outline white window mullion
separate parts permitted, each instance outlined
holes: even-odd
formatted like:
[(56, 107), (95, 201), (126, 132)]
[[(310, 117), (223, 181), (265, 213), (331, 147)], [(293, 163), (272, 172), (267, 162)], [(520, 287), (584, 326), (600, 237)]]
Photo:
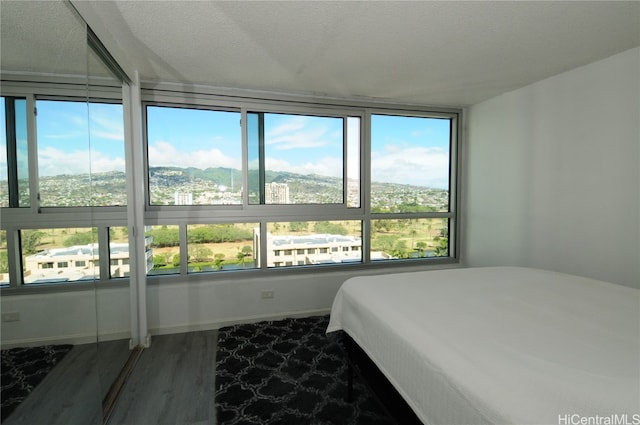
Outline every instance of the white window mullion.
[(38, 168), (37, 134), (37, 112), (35, 102), (35, 97), (32, 93), (26, 96), (27, 106), (27, 133), (28, 155), (29, 180), (30, 198), (30, 207), (32, 211), (40, 213), (39, 175)]
[(22, 264), (20, 244), (19, 230), (13, 228), (6, 231), (7, 243), (7, 250), (8, 270), (10, 278), (10, 287), (13, 288), (23, 285), (24, 281), (22, 273)]
[(123, 85), (123, 109), (125, 133), (125, 149), (127, 200), (127, 223), (129, 231), (130, 277), (131, 330), (133, 334), (129, 345), (134, 346), (142, 345), (149, 346), (150, 340), (148, 333), (146, 291), (146, 253), (144, 223), (145, 202), (144, 173), (146, 162), (143, 151), (143, 126), (139, 74), (136, 72), (134, 82), (128, 85)]
[(249, 197), (248, 183), (249, 179), (248, 174), (248, 143), (247, 108), (241, 108), (241, 119), (240, 123), (241, 127), (241, 136), (242, 144), (241, 142), (242, 170), (242, 182), (243, 188), (242, 203), (243, 209), (246, 209), (249, 203), (248, 197)]

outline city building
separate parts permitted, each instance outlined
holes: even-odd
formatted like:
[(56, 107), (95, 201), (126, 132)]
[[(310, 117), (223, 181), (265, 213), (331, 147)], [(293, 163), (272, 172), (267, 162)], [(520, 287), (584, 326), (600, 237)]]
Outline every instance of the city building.
[(265, 203), (270, 204), (290, 204), (289, 188), (288, 184), (284, 183), (271, 182), (265, 184)]
[[(274, 235), (267, 232), (267, 256), (268, 262), (267, 267), (275, 267), (299, 265), (324, 264), (351, 262), (357, 262), (362, 260), (362, 242), (360, 237), (350, 236), (325, 234), (297, 235)], [(260, 233), (257, 227), (254, 231), (254, 259), (257, 263), (259, 257), (255, 254), (260, 252)]]
[[(99, 260), (98, 243), (83, 245), (76, 245), (69, 247), (48, 249), (25, 257), (24, 262), (24, 277), (26, 285), (41, 282), (57, 282), (86, 280), (99, 278)], [(109, 247), (110, 251), (110, 277), (125, 277), (129, 275), (129, 243), (111, 243)]]
[(174, 205), (192, 205), (193, 203), (193, 193), (175, 192), (174, 195)]
[[(113, 423), (210, 422), (216, 418), (213, 372), (215, 357), (197, 363), (184, 356), (197, 347), (177, 341), (165, 361), (147, 363), (164, 345), (167, 334), (218, 329), (232, 324), (328, 313), (340, 285), (353, 276), (429, 269), (498, 266), (536, 267), (638, 288), (640, 284), (639, 120), (640, 114), (640, 1), (369, 2), (144, 2), (62, 0), (45, 2), (1, 1), (1, 95), (25, 101), (29, 133), (36, 133), (35, 103), (44, 99), (102, 99), (123, 104), (124, 136), (117, 139), (126, 146), (126, 207), (99, 208), (88, 205), (37, 205), (41, 194), (46, 201), (45, 169), (30, 169), (30, 208), (3, 207), (0, 219), (7, 241), (5, 250), (13, 271), (9, 287), (2, 290), (2, 348), (36, 345), (92, 343), (103, 351), (104, 341), (121, 340), (123, 349), (153, 349), (136, 358), (146, 375), (161, 378), (150, 385), (137, 384), (120, 399), (132, 402), (109, 418)], [(403, 161), (392, 154), (404, 142), (389, 131), (387, 155), (371, 156), (371, 115), (444, 115), (459, 114), (459, 124), (451, 128), (461, 140), (449, 154), (455, 192), (449, 198), (452, 241), (456, 247), (455, 258), (406, 264), (400, 261), (350, 267), (306, 267), (304, 271), (276, 269), (234, 273), (182, 274), (145, 277), (142, 265), (152, 253), (140, 247), (144, 225), (180, 225), (183, 239), (188, 225), (238, 220), (267, 227), (269, 223), (299, 220), (362, 220), (365, 254), (376, 213), (370, 211), (372, 174), (382, 161), (402, 170)], [(362, 215), (352, 207), (299, 208), (298, 217), (288, 207), (232, 206), (226, 210), (189, 207), (169, 208), (175, 189), (166, 189), (161, 202), (149, 205), (149, 187), (156, 184), (145, 173), (150, 153), (144, 110), (149, 104), (241, 113), (243, 167), (254, 158), (249, 154), (264, 147), (264, 133), (249, 133), (247, 122), (266, 113), (333, 116), (360, 119), (361, 155), (357, 158), (362, 192), (349, 189), (347, 199), (361, 200)], [(20, 257), (20, 233), (22, 229), (58, 228), (79, 225), (100, 227), (103, 236), (109, 226), (130, 226), (132, 277), (99, 285), (22, 285), (21, 271), (29, 266), (31, 284), (39, 274), (87, 276), (96, 272), (94, 249), (61, 250)], [(21, 423), (103, 423), (101, 385), (93, 385), (105, 375), (91, 364), (79, 374), (84, 380), (61, 379), (59, 391), (51, 391), (22, 412)], [(267, 246), (287, 261), (323, 260), (305, 251), (322, 245), (274, 238)], [(620, 349), (638, 350), (637, 339), (626, 339), (615, 345), (584, 344), (584, 357), (575, 357), (577, 370), (587, 356), (610, 359), (614, 367)], [(482, 375), (475, 383), (505, 390), (492, 372), (469, 366)], [(27, 142), (31, 168), (46, 151), (37, 147), (41, 131)], [(631, 319), (599, 328), (614, 337), (639, 321)], [(192, 364), (198, 379), (175, 379), (178, 364)], [(185, 160), (217, 159), (214, 140), (208, 140), (202, 154)], [(470, 335), (470, 341), (491, 344), (498, 332)], [(68, 413), (85, 414), (95, 409), (99, 420), (68, 420)], [(536, 396), (510, 403), (504, 390), (503, 403), (531, 408)], [(22, 160), (15, 154), (0, 169), (18, 171)], [(354, 239), (346, 252), (344, 260), (364, 254)], [(387, 343), (398, 363), (403, 363), (403, 346)], [(403, 174), (406, 182), (430, 169), (430, 163), (421, 161), (422, 170)], [(462, 302), (441, 305), (443, 312), (456, 313)], [(295, 146), (309, 146), (315, 139), (298, 136)], [(279, 193), (267, 203), (286, 203), (288, 195)], [(111, 71), (120, 74), (123, 83), (109, 84)], [(474, 363), (474, 350), (455, 352)], [(217, 331), (205, 350), (214, 356)], [(555, 368), (559, 389), (562, 376), (568, 370)], [(583, 317), (597, 316), (600, 310), (588, 308)], [(292, 140), (278, 140), (280, 149), (293, 145)], [(63, 156), (85, 160), (70, 149)], [(540, 371), (557, 364), (540, 361)], [(186, 129), (184, 122), (175, 121), (177, 132)], [(103, 275), (109, 267), (100, 254)], [(7, 128), (17, 119), (3, 118)], [(20, 174), (11, 177), (17, 190)], [(637, 368), (619, 369), (626, 376)], [(164, 155), (183, 153), (158, 149)], [(420, 158), (412, 152), (404, 160)]]

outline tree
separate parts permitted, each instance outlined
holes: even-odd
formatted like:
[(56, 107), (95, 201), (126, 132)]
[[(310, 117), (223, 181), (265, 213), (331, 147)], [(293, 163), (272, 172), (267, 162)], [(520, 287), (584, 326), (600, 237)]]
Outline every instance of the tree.
[(438, 244), (435, 249), (434, 252), (435, 256), (446, 256), (449, 254), (448, 243), (448, 238), (439, 238)]
[(4, 251), (0, 251), (0, 273), (7, 273), (8, 271), (8, 255), (7, 251), (3, 250)]
[(225, 258), (225, 254), (221, 253), (216, 253), (214, 256), (214, 265), (217, 271), (222, 269), (222, 263), (223, 263)]
[(320, 222), (316, 222), (314, 226), (314, 232), (324, 234), (331, 234), (346, 235), (348, 232), (346, 228), (342, 225), (337, 223), (327, 222), (322, 221)]
[(167, 259), (165, 255), (154, 255), (153, 258), (153, 266), (154, 268), (158, 268), (166, 266), (167, 262)]
[(387, 219), (381, 219), (379, 220), (372, 220), (373, 227), (376, 232), (388, 232), (392, 229), (393, 225), (392, 221)]
[(70, 247), (76, 245), (87, 245), (97, 241), (97, 229), (93, 228), (92, 230), (85, 232), (78, 232), (64, 239), (63, 244), (66, 247)]
[(41, 231), (37, 230), (25, 230), (22, 234), (21, 241), (23, 252), (28, 255), (37, 253), (37, 249), (40, 244), (41, 240), (45, 235), (45, 233)]
[(252, 247), (250, 245), (246, 245), (241, 248), (243, 249), (238, 249), (238, 253), (237, 251), (236, 257), (241, 265), (244, 267), (245, 261), (247, 257), (251, 256), (251, 255), (253, 251)]
[(203, 262), (209, 260), (209, 259), (213, 253), (211, 249), (205, 246), (201, 245), (194, 245), (189, 247), (189, 257), (191, 262)]
[(289, 227), (290, 231), (295, 232), (306, 231), (308, 228), (308, 222), (290, 222)]
[(245, 258), (245, 254), (240, 250), (237, 251), (236, 257), (239, 263), (244, 267)]
[(179, 244), (179, 231), (177, 227), (170, 228), (166, 226), (162, 226), (161, 228), (154, 228), (145, 234), (147, 236), (151, 236), (153, 239), (152, 245), (159, 248), (163, 247), (178, 246)]
[(391, 235), (383, 235), (378, 237), (374, 240), (372, 240), (372, 246), (374, 250), (385, 252), (391, 252), (393, 248), (394, 244), (396, 238)]
[(413, 227), (410, 231), (411, 239), (411, 246), (412, 250), (414, 246), (414, 241), (415, 237), (417, 234), (417, 230), (414, 228)]
[(395, 244), (393, 250), (393, 255), (399, 258), (407, 258), (408, 254), (407, 253), (408, 250), (406, 241), (402, 240), (398, 240)]
[(418, 252), (420, 257), (424, 257), (425, 255), (425, 253), (424, 253), (427, 246), (426, 242), (420, 241), (416, 243), (416, 249)]

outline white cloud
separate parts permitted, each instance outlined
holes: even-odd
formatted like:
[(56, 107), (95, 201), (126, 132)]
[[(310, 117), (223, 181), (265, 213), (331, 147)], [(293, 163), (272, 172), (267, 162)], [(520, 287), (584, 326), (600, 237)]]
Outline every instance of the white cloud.
[(265, 138), (266, 145), (271, 145), (274, 149), (281, 150), (287, 150), (301, 148), (312, 148), (325, 146), (332, 143), (342, 141), (342, 131), (336, 131), (329, 133), (329, 127), (317, 123), (309, 126), (308, 121), (305, 117), (295, 116), (284, 123), (268, 131)]
[(107, 157), (103, 155), (98, 152), (93, 152), (91, 156), (91, 171), (97, 173), (101, 172), (118, 171), (125, 172), (125, 159), (121, 157), (111, 158)]
[(149, 165), (154, 166), (195, 167), (202, 169), (213, 167), (224, 167), (241, 169), (241, 157), (230, 157), (224, 154), (221, 150), (217, 149), (186, 151), (177, 149), (171, 144), (164, 141), (156, 141), (148, 146)]
[(448, 186), (449, 166), (449, 157), (448, 152), (440, 148), (415, 147), (402, 149), (392, 147), (383, 153), (377, 152), (372, 153), (371, 167), (372, 171), (372, 180), (376, 182), (388, 182), (444, 188)]
[(86, 131), (77, 130), (75, 131), (69, 131), (61, 133), (47, 133), (40, 136), (41, 139), (58, 140), (71, 140), (81, 138), (85, 138), (85, 141), (87, 135)]
[(305, 118), (302, 116), (293, 116), (292, 118), (283, 123), (278, 126), (271, 128), (266, 137), (275, 137), (295, 131), (299, 130), (305, 127)]
[(106, 117), (92, 117), (91, 135), (97, 137), (110, 140), (124, 141), (124, 130), (122, 121), (118, 122), (110, 119)]
[(266, 144), (271, 145), (278, 150), (285, 150), (303, 148), (310, 148), (321, 147), (331, 143), (331, 136), (326, 136), (327, 130), (320, 128), (311, 130), (294, 132), (289, 134), (284, 134), (277, 137), (270, 137), (266, 139)]
[(88, 150), (77, 150), (72, 152), (68, 152), (52, 147), (47, 147), (39, 150), (38, 154), (39, 160), (39, 174), (42, 176), (49, 176), (65, 174), (84, 174), (92, 172), (125, 171), (125, 161), (123, 157), (109, 158), (98, 152), (91, 152)]
[(266, 157), (265, 162), (266, 168), (270, 170), (283, 171), (307, 175), (312, 174), (316, 174), (326, 176), (338, 177), (342, 176), (343, 168), (343, 163), (341, 158), (333, 157), (323, 157), (314, 162), (310, 161), (298, 164), (291, 164), (284, 160), (271, 157)]

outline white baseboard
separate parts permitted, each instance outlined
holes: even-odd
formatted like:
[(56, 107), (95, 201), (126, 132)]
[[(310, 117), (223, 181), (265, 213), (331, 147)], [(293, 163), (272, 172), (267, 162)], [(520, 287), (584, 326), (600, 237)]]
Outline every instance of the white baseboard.
[(287, 318), (298, 318), (322, 315), (326, 315), (330, 313), (330, 309), (324, 308), (322, 309), (317, 309), (300, 311), (286, 312), (274, 314), (257, 315), (236, 317), (210, 322), (194, 323), (182, 325), (149, 328), (152, 335), (162, 335), (200, 331), (212, 330), (239, 324), (254, 323), (264, 321), (281, 320)]
[[(151, 335), (163, 335), (198, 331), (213, 330), (228, 326), (265, 321), (280, 320), (287, 318), (298, 318), (322, 315), (326, 315), (330, 313), (330, 308), (316, 309), (285, 312), (273, 314), (256, 315), (233, 317), (214, 321), (179, 325), (165, 326), (150, 328), (144, 346), (147, 347), (151, 345)], [(40, 338), (30, 338), (2, 341), (1, 345), (2, 349), (60, 344), (69, 344), (76, 345), (132, 338), (130, 332), (126, 331), (119, 331), (117, 332), (103, 333), (96, 337), (95, 333), (87, 334), (80, 334), (51, 336)]]
[(32, 347), (46, 345), (68, 344), (75, 345), (89, 344), (124, 339), (129, 339), (131, 335), (130, 332), (122, 331), (116, 332), (104, 333), (97, 336), (95, 333), (85, 334), (60, 335), (36, 338), (29, 338), (9, 340), (3, 340), (1, 344), (2, 349), (6, 349), (22, 347)]

